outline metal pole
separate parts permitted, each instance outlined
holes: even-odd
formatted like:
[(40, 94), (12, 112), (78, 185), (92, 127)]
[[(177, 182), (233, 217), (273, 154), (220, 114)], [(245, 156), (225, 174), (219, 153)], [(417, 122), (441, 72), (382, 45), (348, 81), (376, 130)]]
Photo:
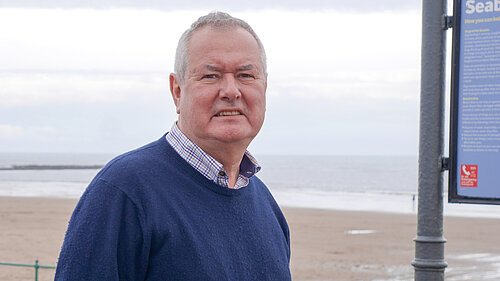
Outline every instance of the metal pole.
[(35, 266), (35, 281), (38, 281), (38, 275), (39, 263), (37, 258), (36, 260), (34, 268)]
[(446, 47), (445, 43), (446, 15), (446, 0), (423, 0), (422, 33), (421, 70), (420, 132), (419, 142), (418, 211), (418, 223), (417, 236), (415, 240), (415, 258), (412, 264), (415, 270), (414, 281), (444, 281), (444, 272), (447, 265), (444, 259), (444, 245), (446, 241), (443, 236), (443, 155), (444, 135), (445, 77), (445, 59)]

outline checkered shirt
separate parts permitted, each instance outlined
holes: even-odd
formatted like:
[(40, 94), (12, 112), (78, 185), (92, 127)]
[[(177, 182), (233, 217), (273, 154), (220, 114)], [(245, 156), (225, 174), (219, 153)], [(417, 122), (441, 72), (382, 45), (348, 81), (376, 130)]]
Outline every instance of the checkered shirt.
[[(194, 168), (204, 176), (215, 183), (224, 187), (229, 187), (229, 178), (221, 163), (217, 161), (189, 139), (181, 132), (176, 123), (175, 122), (170, 131), (166, 136), (166, 139), (178, 154)], [(251, 177), (261, 169), (255, 158), (247, 151), (246, 151), (241, 162), (239, 175), (236, 183), (233, 189), (238, 189), (247, 186)]]

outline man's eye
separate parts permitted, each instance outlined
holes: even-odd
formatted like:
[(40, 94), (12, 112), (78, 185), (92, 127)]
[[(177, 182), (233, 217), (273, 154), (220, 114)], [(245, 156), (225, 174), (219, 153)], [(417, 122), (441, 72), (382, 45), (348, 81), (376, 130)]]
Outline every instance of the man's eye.
[(201, 78), (204, 79), (214, 79), (218, 76), (215, 74), (208, 74), (206, 75), (205, 75)]
[(240, 77), (244, 79), (254, 79), (255, 77), (254, 75), (247, 73), (244, 73), (240, 74)]

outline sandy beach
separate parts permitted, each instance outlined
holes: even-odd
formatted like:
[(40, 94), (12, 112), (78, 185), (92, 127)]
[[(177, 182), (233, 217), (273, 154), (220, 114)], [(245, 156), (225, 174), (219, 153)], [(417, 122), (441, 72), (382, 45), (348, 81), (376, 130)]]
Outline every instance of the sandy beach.
[[(291, 229), (292, 239), (292, 256), (291, 267), (293, 280), (413, 280), (413, 269), (410, 264), (414, 257), (414, 244), (412, 240), (416, 235), (416, 216), (367, 212), (352, 212), (291, 208), (283, 208)], [(8, 263), (33, 264), (37, 258), (41, 265), (55, 266), (69, 218), (77, 200), (63, 199), (0, 197), (0, 262)], [(500, 244), (497, 237), (500, 232), (500, 219), (446, 217), (445, 222), (445, 236), (448, 241), (445, 248), (448, 265), (447, 280), (500, 280)], [(25, 281), (34, 280), (34, 269), (26, 267), (0, 266), (0, 280)], [(53, 280), (54, 269), (39, 269), (39, 281)]]

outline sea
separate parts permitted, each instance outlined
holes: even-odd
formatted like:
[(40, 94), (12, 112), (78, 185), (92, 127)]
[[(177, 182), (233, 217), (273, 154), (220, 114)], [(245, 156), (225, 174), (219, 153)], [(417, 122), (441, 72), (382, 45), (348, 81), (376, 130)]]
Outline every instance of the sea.
[[(255, 155), (263, 169), (256, 175), (265, 182), (281, 207), (311, 208), (333, 210), (380, 212), (417, 215), (418, 206), (417, 157), (405, 156), (379, 156)], [(24, 154), (0, 153), (0, 196), (65, 198), (78, 199), (101, 167), (117, 155), (107, 154)], [(500, 280), (499, 256), (489, 253), (473, 253), (468, 255), (448, 256), (449, 261), (468, 261), (470, 267), (450, 266), (447, 270), (447, 280)], [(444, 216), (500, 218), (500, 206), (463, 204), (450, 204), (446, 202), (447, 195), (444, 193)], [(390, 267), (386, 269), (393, 277), (378, 281), (398, 280), (413, 281), (413, 269), (409, 264), (406, 266)], [(346, 233), (350, 235), (372, 234), (373, 230), (353, 230)], [(444, 175), (445, 191), (447, 179)]]
[[(306, 208), (315, 208), (333, 210), (384, 212), (407, 214), (416, 214), (418, 208), (417, 157), (407, 156), (360, 156), (308, 155), (255, 155), (263, 169), (256, 175), (265, 182), (280, 206)], [(100, 168), (117, 155), (107, 154), (56, 154), (0, 153), (0, 196), (69, 198), (78, 199)], [(500, 218), (500, 205), (452, 204), (446, 202), (448, 196), (444, 193), (444, 215), (450, 216)], [(447, 180), (445, 176), (445, 193), (447, 188)]]

